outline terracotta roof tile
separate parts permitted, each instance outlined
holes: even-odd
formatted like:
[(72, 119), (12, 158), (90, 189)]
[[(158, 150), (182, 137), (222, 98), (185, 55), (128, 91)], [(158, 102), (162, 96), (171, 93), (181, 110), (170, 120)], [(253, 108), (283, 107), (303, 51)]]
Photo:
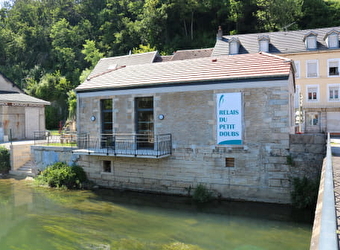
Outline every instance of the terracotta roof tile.
[(76, 88), (76, 91), (80, 91), (121, 88), (130, 88), (150, 85), (154, 85), (184, 83), (189, 83), (201, 81), (210, 81), (240, 79), (267, 77), (274, 77), (289, 76), (291, 68), (291, 61), (286, 58), (264, 53), (257, 53), (255, 54), (239, 55), (215, 57), (208, 57), (196, 59), (173, 61), (161, 63), (156, 63), (133, 65), (113, 71), (98, 75), (97, 77), (88, 78), (85, 82)]

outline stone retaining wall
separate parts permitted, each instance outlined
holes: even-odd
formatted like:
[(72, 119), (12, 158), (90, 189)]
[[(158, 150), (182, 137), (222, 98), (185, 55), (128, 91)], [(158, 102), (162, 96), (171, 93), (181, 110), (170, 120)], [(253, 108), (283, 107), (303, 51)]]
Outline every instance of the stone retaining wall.
[[(78, 164), (84, 167), (90, 179), (102, 186), (143, 191), (188, 195), (198, 184), (203, 183), (215, 194), (227, 199), (245, 200), (284, 203), (290, 203), (291, 181), (292, 177), (304, 177), (315, 178), (319, 176), (325, 154), (325, 135), (290, 135), (290, 149), (285, 154), (270, 150), (265, 146), (230, 148), (215, 148), (211, 149), (202, 147), (188, 148), (174, 148), (172, 156), (164, 159), (153, 159), (95, 156), (82, 155), (79, 159)], [(225, 166), (226, 157), (235, 157), (235, 167), (229, 167)], [(103, 161), (111, 162), (111, 172), (103, 172)]]
[[(157, 159), (85, 155), (78, 155), (72, 154), (73, 148), (32, 146), (32, 153), (38, 169), (43, 170), (47, 166), (59, 161), (65, 162), (71, 165), (75, 163), (83, 167), (89, 178), (99, 185), (107, 187), (142, 191), (184, 195), (192, 194), (195, 187), (199, 184), (205, 184), (214, 194), (226, 199), (246, 200), (281, 203), (290, 203), (291, 177), (305, 177), (318, 178), (325, 153), (325, 135), (290, 135), (290, 147), (285, 154), (270, 150), (265, 146), (254, 145), (247, 147), (230, 148), (220, 147), (209, 148), (205, 147), (173, 148), (173, 155), (167, 158)], [(235, 157), (235, 167), (226, 167), (226, 157)], [(111, 167), (109, 171), (104, 170), (104, 162), (109, 162)]]
[(326, 139), (327, 139), (325, 134), (291, 134), (290, 137), (290, 156), (293, 164), (291, 168), (291, 173), (292, 177), (301, 177), (305, 176), (309, 178), (315, 179), (320, 177), (321, 170), (324, 158), (326, 154)]

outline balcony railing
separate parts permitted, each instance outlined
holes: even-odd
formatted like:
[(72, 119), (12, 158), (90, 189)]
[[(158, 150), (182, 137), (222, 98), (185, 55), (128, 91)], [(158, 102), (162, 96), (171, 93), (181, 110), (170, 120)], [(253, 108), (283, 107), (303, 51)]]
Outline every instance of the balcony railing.
[(132, 157), (160, 158), (165, 157), (171, 155), (172, 145), (172, 139), (171, 134), (150, 135), (140, 134), (102, 134), (96, 138), (92, 138), (88, 135), (78, 136), (77, 141), (77, 149), (72, 152), (76, 154), (97, 155), (115, 156)]
[(45, 130), (43, 131), (34, 131), (34, 145), (58, 146), (63, 147), (76, 147), (77, 145), (77, 139), (80, 135), (81, 138), (84, 137), (84, 134), (78, 134), (75, 132), (64, 132), (55, 134)]

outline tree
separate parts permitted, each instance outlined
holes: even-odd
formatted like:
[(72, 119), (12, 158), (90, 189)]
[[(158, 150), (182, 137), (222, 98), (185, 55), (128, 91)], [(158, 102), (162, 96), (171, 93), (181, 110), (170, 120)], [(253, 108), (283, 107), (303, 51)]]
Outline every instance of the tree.
[(59, 121), (65, 120), (68, 115), (68, 106), (67, 101), (68, 97), (67, 94), (72, 88), (72, 86), (66, 77), (62, 76), (58, 71), (54, 73), (48, 73), (44, 74), (38, 83), (33, 79), (29, 79), (27, 85), (26, 92), (31, 95), (51, 102), (51, 106), (46, 107), (46, 121), (47, 119), (46, 127), (49, 129), (55, 129), (58, 125)]
[[(300, 20), (302, 12), (301, 13), (302, 0), (256, 0), (258, 8), (256, 15), (259, 21), (260, 25), (260, 30), (265, 31), (273, 31), (282, 30), (289, 26), (293, 29), (296, 29), (297, 27), (296, 23)], [(295, 25), (294, 28), (290, 26)]]
[(96, 44), (95, 41), (91, 40), (85, 40), (85, 44), (83, 46), (83, 50), (81, 50), (81, 53), (85, 55), (85, 57), (84, 59), (91, 64), (91, 67), (94, 67), (97, 62), (102, 58), (104, 57), (104, 53), (102, 53), (96, 48)]
[(299, 26), (303, 29), (315, 28), (326, 27), (331, 25), (332, 21), (332, 19), (330, 23), (330, 18), (332, 17), (329, 9), (324, 0), (304, 0), (302, 6), (302, 17), (299, 23)]

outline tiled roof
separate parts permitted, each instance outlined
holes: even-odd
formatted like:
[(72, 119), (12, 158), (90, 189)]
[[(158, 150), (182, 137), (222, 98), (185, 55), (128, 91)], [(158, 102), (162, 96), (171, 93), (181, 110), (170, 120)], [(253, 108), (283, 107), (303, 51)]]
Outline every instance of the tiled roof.
[(269, 49), (268, 53), (294, 53), (310, 51), (306, 47), (304, 41), (305, 36), (312, 32), (317, 34), (317, 50), (329, 50), (325, 40), (325, 36), (331, 31), (340, 31), (340, 26), (336, 27), (303, 30), (261, 33), (246, 34), (234, 35), (223, 36), (222, 40), (217, 40), (213, 51), (212, 56), (229, 55), (229, 40), (233, 38), (238, 38), (240, 42), (239, 54), (255, 53), (259, 52), (259, 45), (258, 38), (264, 35), (268, 36), (270, 40)]
[(291, 61), (281, 57), (264, 53), (256, 53), (256, 54), (213, 57), (208, 57), (196, 59), (173, 61), (166, 62), (134, 65), (128, 66), (92, 77), (88, 78), (85, 82), (76, 88), (76, 91), (89, 91), (120, 88), (131, 88), (143, 86), (148, 86), (168, 84), (181, 84), (197, 82), (242, 79), (268, 77), (288, 77), (291, 69)]
[(101, 59), (97, 64), (93, 70), (90, 75), (90, 77), (92, 77), (96, 75), (101, 74), (110, 70), (124, 66), (134, 65), (139, 64), (152, 63), (155, 59), (158, 54), (157, 50), (152, 52), (143, 53), (137, 54), (133, 54), (129, 55), (121, 56), (106, 58)]
[(0, 103), (19, 103), (23, 104), (40, 105), (50, 105), (50, 102), (45, 101), (28, 95), (21, 93), (1, 93), (0, 96)]

